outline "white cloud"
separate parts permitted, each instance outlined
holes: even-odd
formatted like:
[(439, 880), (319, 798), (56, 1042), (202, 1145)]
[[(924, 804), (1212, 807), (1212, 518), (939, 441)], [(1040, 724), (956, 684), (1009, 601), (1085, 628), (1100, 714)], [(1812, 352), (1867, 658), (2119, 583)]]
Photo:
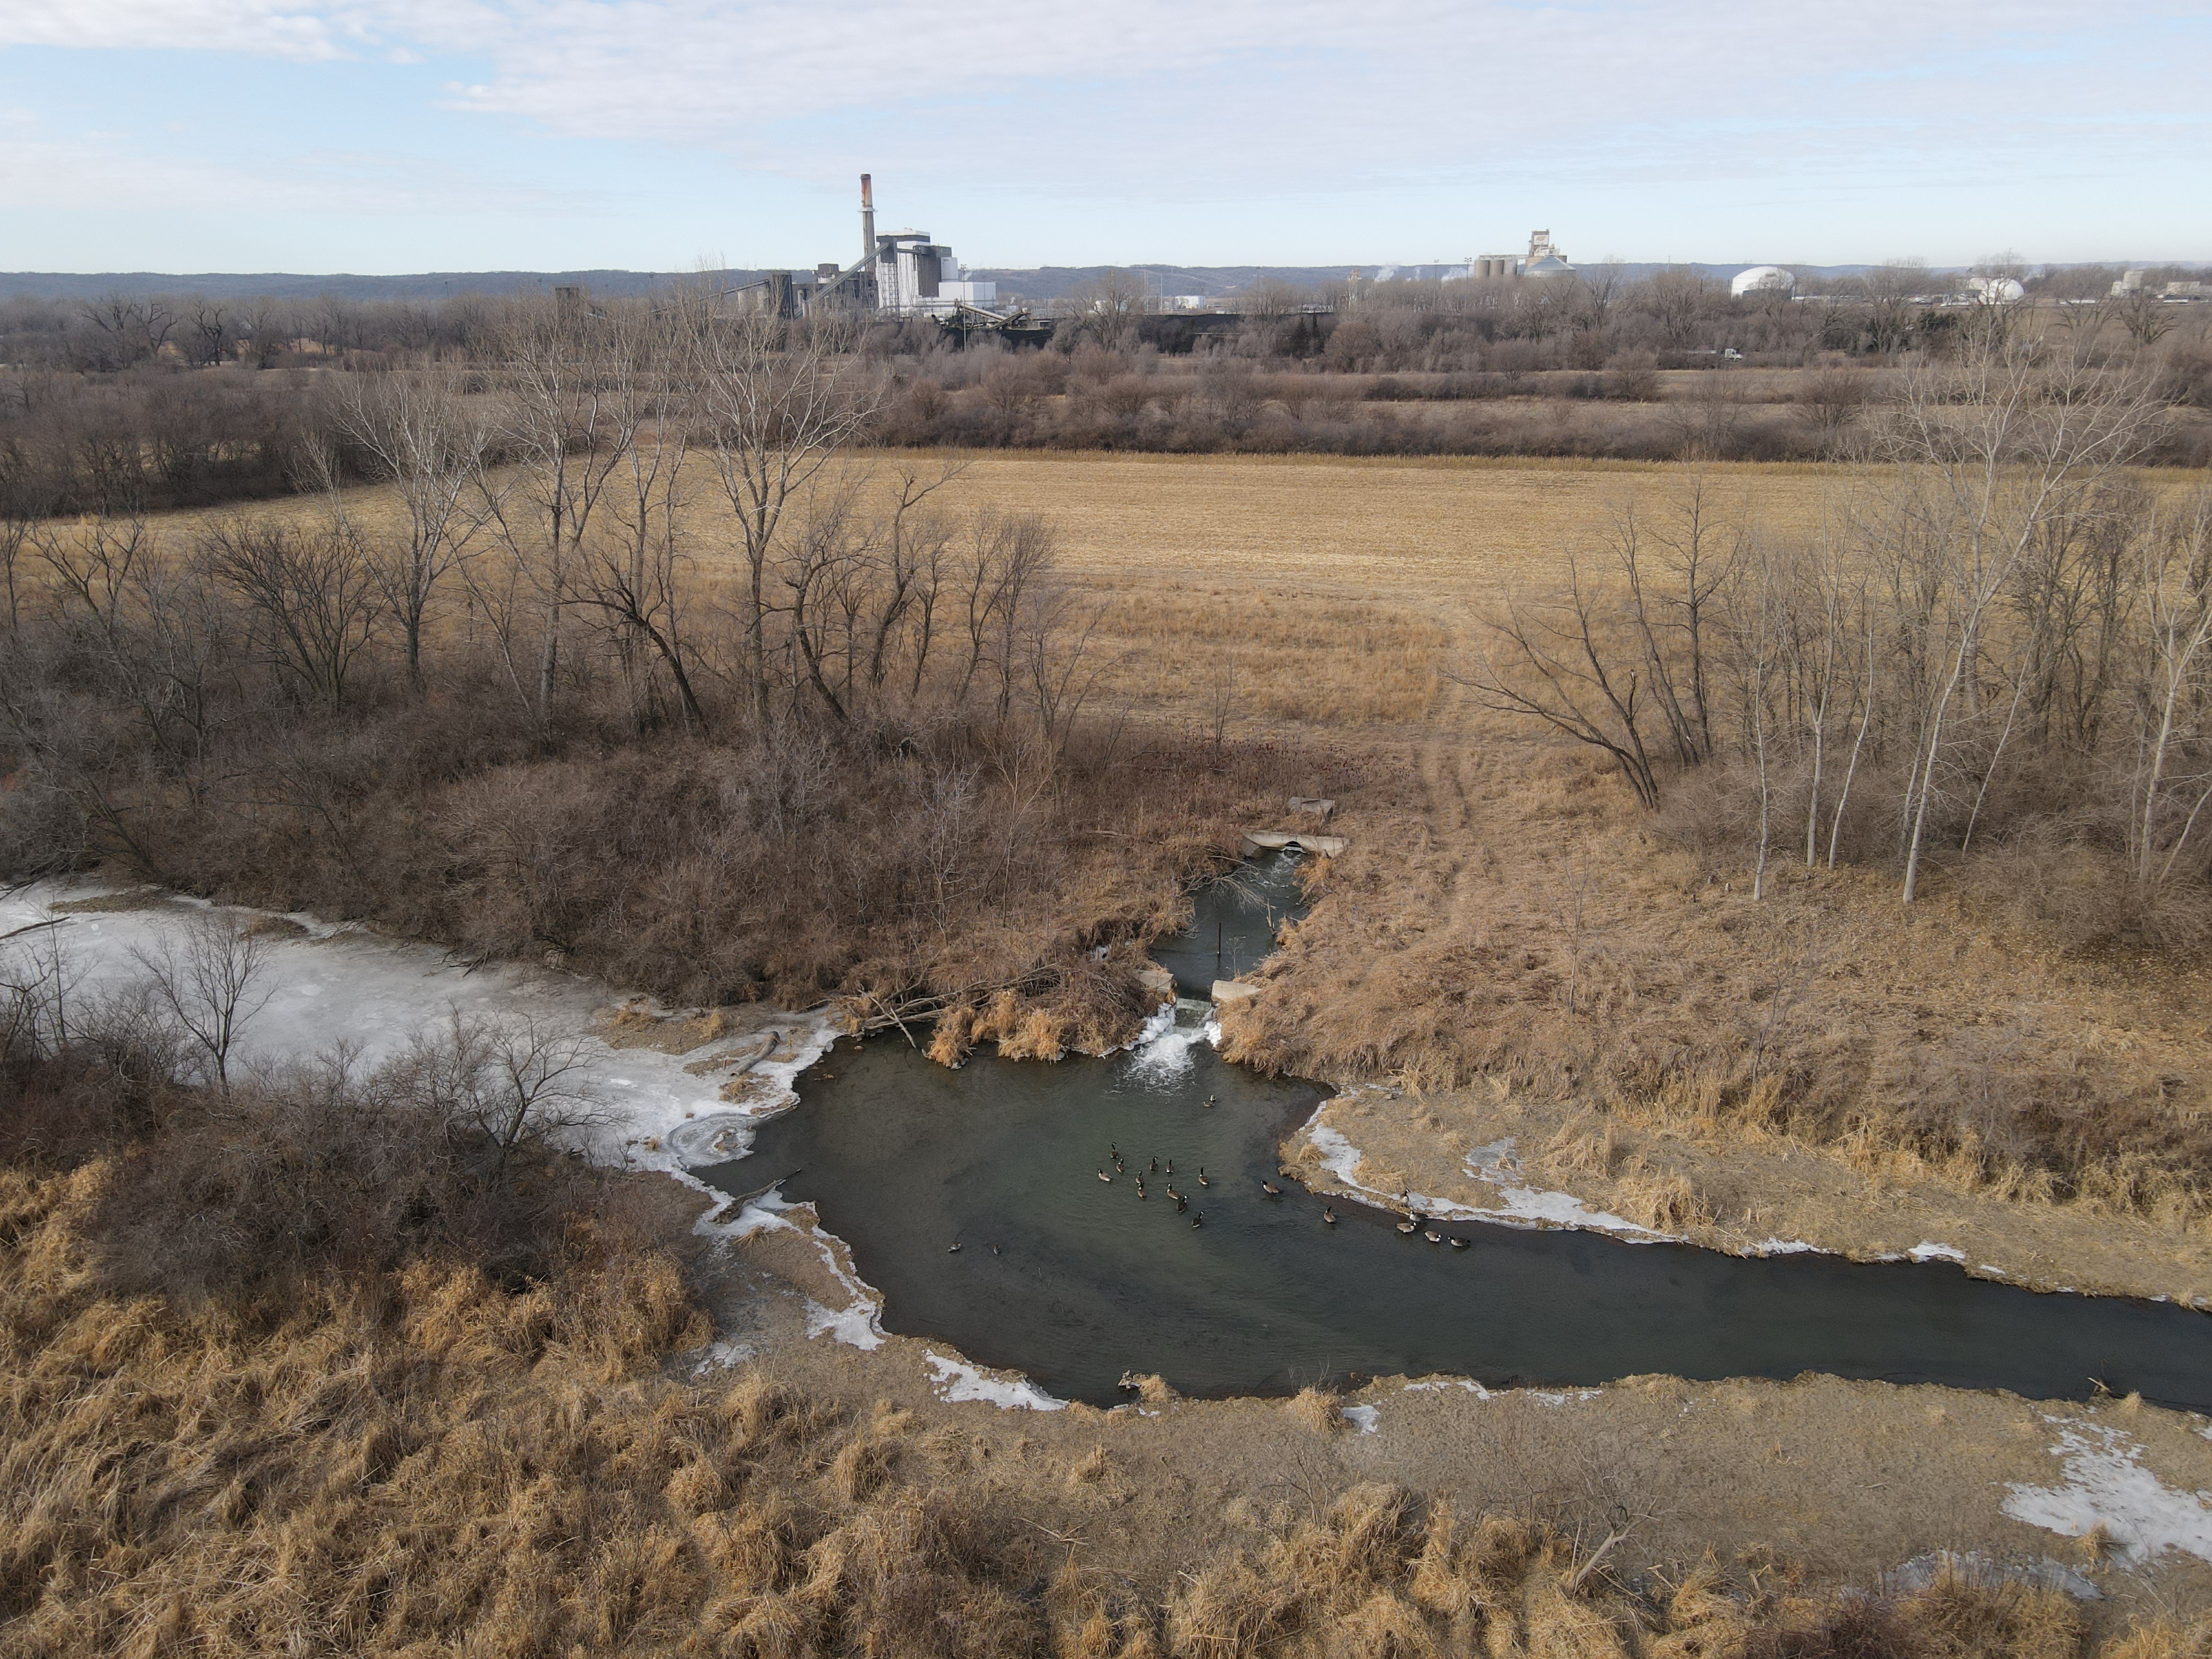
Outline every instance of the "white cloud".
[(1802, 203), (1910, 191), (1933, 195), (2078, 190), (2085, 210), (2121, 179), (2185, 216), (2203, 191), (2187, 157), (2207, 141), (2200, 88), (2212, 76), (2212, 27), (2194, 0), (2125, 0), (2092, 15), (2068, 0), (1960, 0), (1932, 11), (1920, 0), (1811, 0), (1753, 15), (1719, 0), (1364, 0), (1121, 1), (971, 14), (899, 0), (78, 0), (39, 7), (0, 0), (0, 46), (199, 48), (284, 59), (432, 64), (449, 108), (569, 139), (642, 142), (729, 156), (747, 171), (823, 181), (868, 167), (911, 181), (1095, 202), (1358, 201), (1376, 192), (1452, 192), (1480, 202), (1529, 188), (1752, 185)]
[[(0, 207), (21, 211), (96, 210), (118, 214), (186, 210), (203, 213), (301, 214), (337, 211), (369, 216), (541, 211), (556, 205), (552, 193), (481, 178), (465, 167), (429, 173), (372, 155), (318, 149), (264, 166), (237, 164), (142, 144), (128, 135), (95, 131), (52, 135), (21, 112), (0, 112)], [(569, 188), (556, 199), (563, 211), (595, 204), (591, 194)]]
[(339, 54), (338, 37), (350, 31), (332, 27), (326, 6), (267, 4), (262, 0), (61, 0), (46, 4), (17, 4), (0, 9), (0, 46), (45, 46), (88, 48), (174, 48), (232, 51), (302, 59), (328, 58)]

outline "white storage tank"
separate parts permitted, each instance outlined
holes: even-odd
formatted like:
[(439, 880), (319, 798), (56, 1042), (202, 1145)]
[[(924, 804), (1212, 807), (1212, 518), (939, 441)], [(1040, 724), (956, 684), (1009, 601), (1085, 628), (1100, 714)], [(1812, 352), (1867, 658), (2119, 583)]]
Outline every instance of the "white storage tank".
[(1758, 290), (1778, 290), (1784, 295), (1793, 292), (1796, 280), (1793, 273), (1784, 268), (1771, 264), (1763, 264), (1749, 268), (1739, 273), (1731, 280), (1729, 290), (1732, 298), (1741, 299)]

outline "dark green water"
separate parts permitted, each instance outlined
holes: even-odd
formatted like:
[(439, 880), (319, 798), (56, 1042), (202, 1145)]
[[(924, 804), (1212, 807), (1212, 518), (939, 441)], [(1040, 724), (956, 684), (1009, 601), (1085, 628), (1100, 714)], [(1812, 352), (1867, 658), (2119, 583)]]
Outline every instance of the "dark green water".
[[(1155, 1372), (1191, 1395), (1283, 1392), (1327, 1376), (1450, 1372), (1492, 1383), (1593, 1384), (1638, 1373), (1790, 1377), (1802, 1371), (2010, 1390), (2033, 1398), (2086, 1397), (2094, 1382), (2172, 1406), (2212, 1411), (2212, 1317), (2166, 1304), (2030, 1293), (1938, 1265), (1863, 1265), (1808, 1254), (1750, 1261), (1681, 1246), (1625, 1244), (1595, 1234), (1458, 1224), (1438, 1230), (1475, 1241), (1463, 1251), (1397, 1234), (1392, 1216), (1338, 1201), (1339, 1225), (1322, 1224), (1322, 1201), (1275, 1176), (1278, 1138), (1323, 1097), (1316, 1086), (1266, 1079), (1221, 1062), (1195, 1031), (1204, 1010), (1186, 1004), (1183, 1031), (1103, 1061), (1010, 1062), (979, 1054), (957, 1073), (931, 1065), (896, 1036), (841, 1047), (799, 1081), (801, 1106), (763, 1127), (750, 1158), (699, 1173), (733, 1194), (792, 1171), (785, 1196), (815, 1203), (827, 1228), (851, 1243), (860, 1274), (884, 1293), (887, 1328), (949, 1342), (978, 1362), (1023, 1370), (1055, 1395), (1110, 1403), (1123, 1371)], [(1212, 978), (1211, 937), (1195, 939), (1192, 971)]]
[(1195, 895), (1194, 922), (1183, 934), (1156, 944), (1152, 955), (1175, 979), (1178, 990), (1187, 996), (1206, 999), (1215, 980), (1234, 978), (1272, 952), (1282, 922), (1304, 915), (1307, 908), (1297, 882), (1299, 858), (1286, 852), (1243, 863), (1224, 880), (1206, 885)]

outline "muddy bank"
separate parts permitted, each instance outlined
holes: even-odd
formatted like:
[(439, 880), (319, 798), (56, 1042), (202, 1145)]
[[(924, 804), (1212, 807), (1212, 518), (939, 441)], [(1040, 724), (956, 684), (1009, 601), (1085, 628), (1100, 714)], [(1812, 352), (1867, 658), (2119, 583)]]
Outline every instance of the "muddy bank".
[(1287, 1160), (1322, 1191), (1395, 1193), (1408, 1188), (1453, 1205), (1544, 1224), (1589, 1225), (1628, 1235), (1652, 1231), (1737, 1255), (1763, 1255), (1812, 1249), (1859, 1261), (1952, 1261), (1973, 1275), (2045, 1291), (2170, 1300), (2185, 1306), (2212, 1307), (2212, 1241), (2199, 1229), (2105, 1213), (2085, 1206), (2048, 1205), (1966, 1194), (1932, 1177), (1913, 1181), (1855, 1170), (1843, 1154), (1775, 1138), (1753, 1139), (1735, 1133), (1699, 1139), (1605, 1120), (1576, 1104), (1540, 1102), (1486, 1088), (1420, 1093), (1371, 1084), (1346, 1088), (1284, 1145)]
[[(1365, 1481), (1386, 1481), (1452, 1500), (1462, 1515), (1503, 1511), (1601, 1524), (1619, 1506), (1635, 1518), (1618, 1564), (1624, 1579), (1655, 1571), (1674, 1583), (1711, 1547), (1729, 1569), (1787, 1558), (1804, 1566), (1808, 1584), (1866, 1583), (1936, 1551), (1978, 1551), (2008, 1568), (2063, 1572), (2106, 1600), (2083, 1603), (2095, 1621), (2212, 1593), (2212, 1515), (2196, 1494), (2212, 1488), (2212, 1426), (2203, 1417), (2118, 1402), (2052, 1407), (2008, 1395), (1807, 1376), (1788, 1382), (1634, 1378), (1604, 1389), (1490, 1390), (1454, 1378), (1380, 1379), (1340, 1398), (1332, 1411), (1282, 1400), (1188, 1401), (1158, 1390), (1113, 1411), (1033, 1399), (1018, 1379), (972, 1365), (945, 1343), (872, 1332), (854, 1346), (852, 1326), (824, 1319), (849, 1293), (828, 1257), (806, 1240), (812, 1218), (801, 1212), (740, 1244), (714, 1298), (721, 1346), (686, 1358), (681, 1374), (709, 1382), (757, 1367), (865, 1413), (884, 1399), (1022, 1480), (1044, 1524), (1153, 1595), (1224, 1543), (1261, 1546), (1273, 1528), (1323, 1510), (1334, 1494)], [(2102, 1553), (2081, 1539), (2101, 1523), (2112, 1541)]]

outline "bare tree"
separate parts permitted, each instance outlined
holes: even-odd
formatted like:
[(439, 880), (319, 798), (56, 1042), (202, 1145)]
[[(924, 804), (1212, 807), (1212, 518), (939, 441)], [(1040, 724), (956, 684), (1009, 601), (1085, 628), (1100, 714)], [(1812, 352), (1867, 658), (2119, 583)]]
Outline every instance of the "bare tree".
[(205, 368), (221, 363), (227, 355), (233, 336), (230, 319), (222, 303), (203, 295), (195, 295), (186, 301), (185, 321), (189, 358), (196, 364)]
[(1608, 542), (1626, 584), (1626, 617), (1641, 651), (1645, 680), (1681, 763), (1697, 764), (1712, 754), (1713, 738), (1707, 643), (1708, 624), (1717, 596), (1730, 577), (1747, 533), (1741, 520), (1729, 514), (1704, 472), (1694, 472), (1655, 512), (1639, 518), (1634, 502), (1625, 503), (1613, 512)]
[(733, 317), (706, 316), (699, 330), (701, 413), (711, 439), (717, 476), (738, 526), (747, 582), (738, 602), (749, 708), (756, 724), (765, 721), (769, 703), (769, 620), (774, 604), (769, 572), (787, 509), (866, 428), (882, 404), (882, 386), (855, 354), (858, 323), (842, 316), (824, 316), (796, 325), (750, 310)]
[(150, 975), (156, 995), (199, 1049), (219, 1091), (227, 1101), (230, 1091), (229, 1066), (240, 1031), (274, 994), (275, 986), (263, 986), (270, 965), (264, 939), (219, 911), (206, 911), (192, 915), (173, 938), (166, 935), (151, 949), (134, 949), (133, 955)]
[(0, 511), (0, 581), (3, 581), (8, 632), (13, 636), (20, 634), (21, 617), (21, 589), (20, 570), (26, 566), (25, 553), (36, 546), (33, 539), (33, 522), (28, 515), (9, 511)]
[(1059, 307), (1069, 321), (1064, 338), (1067, 341), (1085, 341), (1109, 350), (1122, 350), (1134, 342), (1136, 319), (1153, 308), (1146, 281), (1135, 272), (1111, 267), (1097, 276), (1075, 285)]
[(696, 395), (692, 378), (698, 329), (703, 323), (704, 295), (687, 288), (665, 307), (625, 307), (610, 317), (605, 369), (613, 410), (609, 425), (620, 460), (607, 489), (605, 532), (583, 544), (579, 594), (615, 625), (618, 659), (634, 692), (652, 660), (665, 667), (676, 688), (684, 719), (705, 731), (708, 718), (694, 685), (687, 646), (684, 613), (684, 487)]
[(1710, 297), (1705, 281), (1686, 267), (1658, 271), (1645, 283), (1640, 298), (1641, 307), (1656, 322), (1667, 345), (1678, 349), (1687, 344), (1706, 310)]
[[(390, 483), (405, 514), (404, 541), (363, 533), (369, 553), (368, 571), (401, 633), (409, 680), (419, 690), (425, 684), (422, 659), (424, 626), (440, 584), (452, 572), (482, 520), (464, 509), (477, 483), (490, 440), (487, 420), (471, 409), (461, 375), (451, 368), (434, 368), (375, 376), (345, 376), (334, 402), (333, 422), (338, 434), (369, 459), (375, 477)], [(325, 457), (319, 472), (335, 513), (343, 517), (346, 509), (334, 468)]]
[(1911, 338), (1917, 302), (1928, 290), (1930, 275), (1924, 261), (1916, 258), (1892, 260), (1872, 269), (1856, 284), (1865, 298), (1872, 349), (1886, 355), (1901, 351)]
[(261, 644), (282, 678), (292, 684), (301, 697), (334, 709), (343, 706), (349, 676), (374, 632), (380, 611), (376, 581), (349, 524), (342, 520), (298, 532), (279, 524), (239, 520), (206, 532), (198, 550), (198, 562), (212, 579), (236, 593), (253, 612)]
[(504, 364), (499, 388), (498, 441), (515, 463), (512, 472), (499, 480), (480, 474), (485, 528), (503, 556), (498, 572), (471, 579), (471, 595), (492, 617), (511, 675), (520, 687), (522, 600), (532, 601), (538, 635), (526, 702), (540, 723), (550, 718), (560, 669), (567, 615), (584, 538), (635, 433), (636, 407), (612, 397), (603, 331), (595, 317), (565, 317), (553, 306), (536, 302), (516, 305), (504, 318), (499, 336)]
[(1906, 797), (1904, 902), (1916, 897), (1930, 808), (1939, 792), (1956, 713), (1978, 714), (1982, 702), (1983, 637), (1994, 605), (2048, 526), (2079, 511), (2101, 484), (2142, 453), (2160, 410), (2142, 371), (2103, 371), (2075, 342), (2069, 350), (1993, 332), (1972, 338), (1950, 363), (1925, 366), (1909, 375), (1883, 431), (1883, 453), (1893, 465), (1890, 500), (1899, 520), (1893, 546), (1912, 568), (1899, 586), (1924, 671), (1916, 747)]
[(2204, 805), (2212, 797), (2212, 744), (2207, 742), (2208, 711), (2212, 711), (2212, 493), (2199, 491), (2171, 538), (2149, 538), (2142, 580), (2147, 607), (2148, 665), (2136, 762), (2131, 779), (2128, 840), (2130, 872), (2139, 900), (2149, 901), (2166, 884), (2190, 848)]
[(2166, 304), (2161, 296), (2147, 283), (2114, 295), (2104, 305), (2105, 313), (2118, 321), (2136, 346), (2145, 348), (2154, 344), (2171, 331), (2178, 319), (2177, 308)]
[(516, 1148), (594, 1122), (599, 1113), (580, 1074), (591, 1052), (586, 1039), (531, 1017), (471, 1014), (453, 1005), (441, 1028), (416, 1038), (403, 1065), (424, 1097), (455, 1127), (482, 1138), (492, 1148), (494, 1170), (503, 1170)]
[(1558, 599), (1509, 602), (1501, 614), (1485, 623), (1490, 639), (1475, 674), (1460, 679), (1483, 705), (1506, 714), (1531, 717), (1608, 757), (1645, 808), (1656, 809), (1660, 797), (1658, 777), (1644, 728), (1649, 706), (1632, 644), (1622, 638), (1620, 617), (1571, 554), (1565, 591)]
[(1728, 609), (1756, 792), (1757, 824), (1753, 892), (1753, 902), (1763, 901), (1771, 843), (1778, 712), (1774, 706), (1779, 667), (1786, 648), (1785, 575), (1778, 568), (1775, 550), (1763, 541), (1755, 541), (1741, 581), (1735, 586)]

